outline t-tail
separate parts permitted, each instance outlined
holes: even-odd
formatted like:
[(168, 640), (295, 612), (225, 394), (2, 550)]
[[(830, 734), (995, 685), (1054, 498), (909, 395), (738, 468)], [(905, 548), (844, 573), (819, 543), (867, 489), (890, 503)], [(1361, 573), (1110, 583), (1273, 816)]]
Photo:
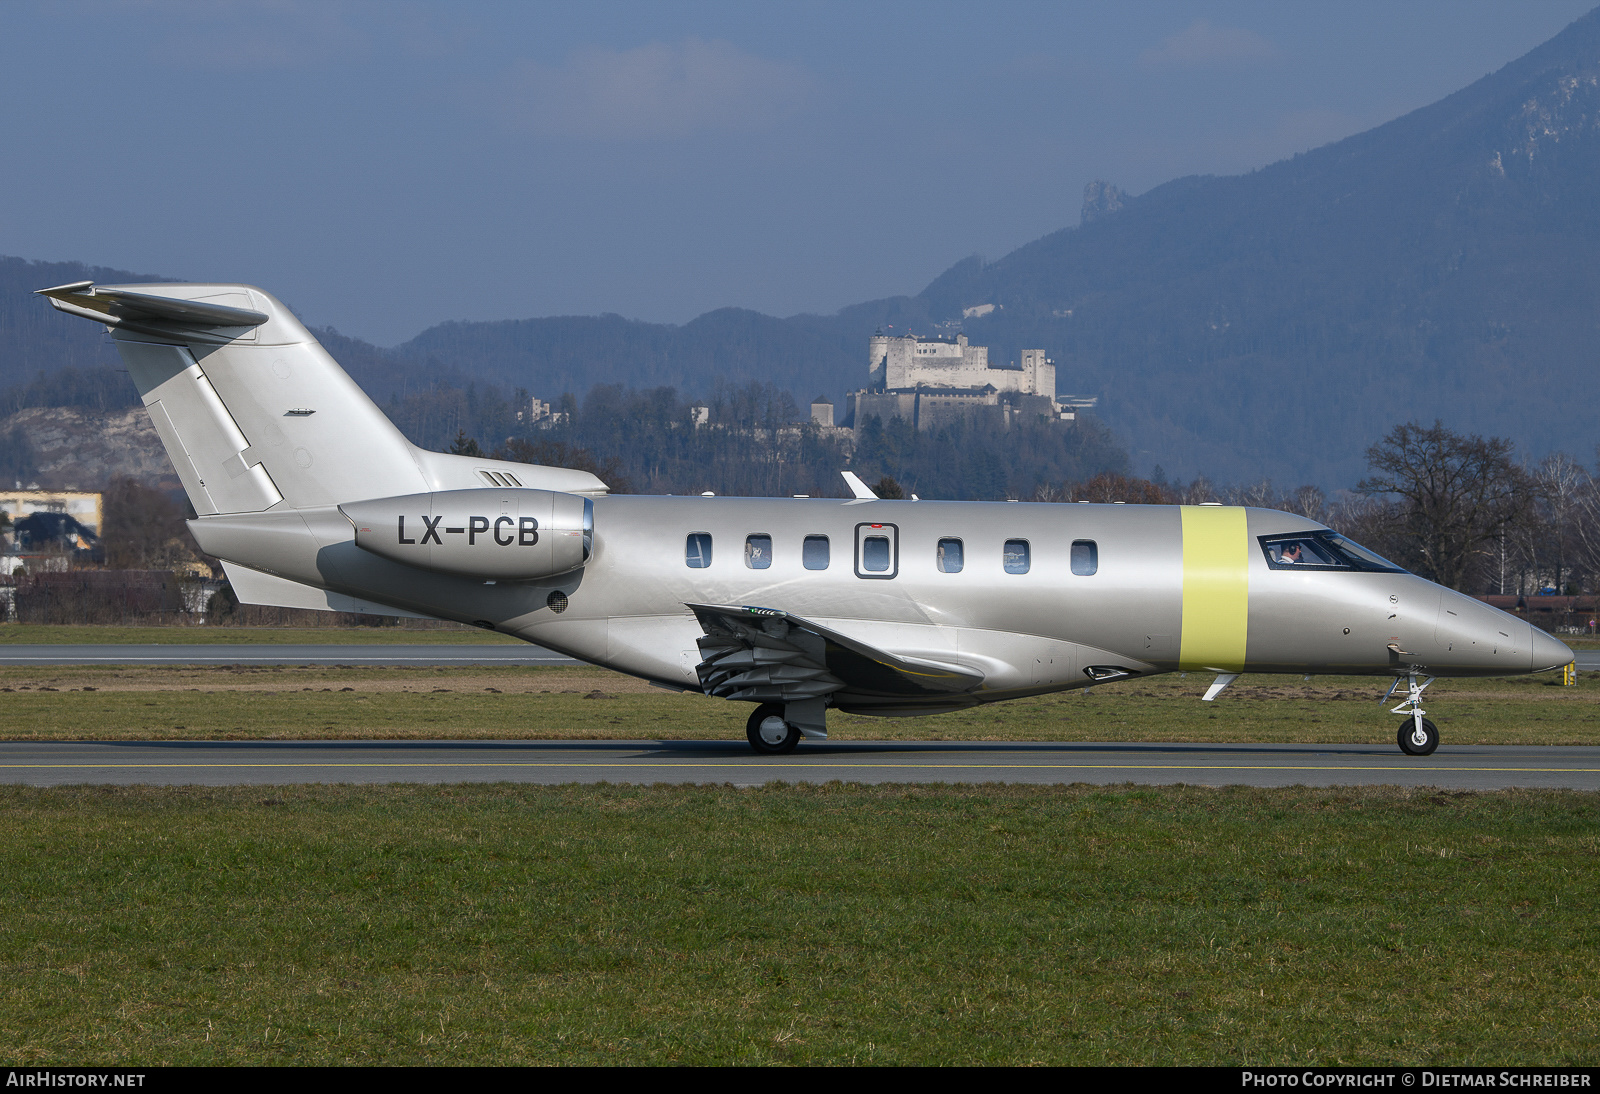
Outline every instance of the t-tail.
[[(571, 571), (588, 561), (591, 498), (607, 493), (604, 483), (588, 472), (425, 451), (410, 443), (292, 314), (274, 297), (252, 286), (217, 284), (96, 285), (82, 282), (39, 291), (59, 310), (106, 325), (198, 517), (189, 524), (203, 549), (222, 559), (241, 602), (397, 615), (428, 614), (498, 626), (501, 614), (527, 614), (529, 594), (484, 604), (483, 561), (470, 551), (464, 558), (450, 536), (436, 550), (405, 535), (403, 520), (475, 534), (483, 521), (494, 538), (464, 535), (466, 541), (532, 543), (518, 555), (519, 577), (529, 580)], [(374, 542), (399, 521), (397, 544)], [(396, 561), (394, 552), (415, 543), (415, 549)], [(486, 492), (497, 491), (491, 514)]]
[[(100, 286), (83, 282), (40, 290), (58, 310), (106, 324), (198, 515), (252, 513), (283, 507), (304, 508), (431, 491), (498, 485), (499, 462), (424, 451), (411, 444), (282, 303), (251, 285), (167, 284)], [(603, 484), (587, 472), (508, 464), (520, 485), (592, 495), (606, 492)]]

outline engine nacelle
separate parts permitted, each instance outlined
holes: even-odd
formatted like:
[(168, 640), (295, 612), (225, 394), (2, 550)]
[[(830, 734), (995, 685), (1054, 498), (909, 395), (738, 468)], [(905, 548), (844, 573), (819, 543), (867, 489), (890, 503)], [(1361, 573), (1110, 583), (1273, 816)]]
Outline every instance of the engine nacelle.
[(480, 488), (409, 495), (342, 504), (337, 508), (354, 524), (356, 546), (385, 558), (427, 570), (487, 580), (529, 580), (564, 574), (585, 565), (592, 551), (593, 501), (573, 494), (526, 488)]

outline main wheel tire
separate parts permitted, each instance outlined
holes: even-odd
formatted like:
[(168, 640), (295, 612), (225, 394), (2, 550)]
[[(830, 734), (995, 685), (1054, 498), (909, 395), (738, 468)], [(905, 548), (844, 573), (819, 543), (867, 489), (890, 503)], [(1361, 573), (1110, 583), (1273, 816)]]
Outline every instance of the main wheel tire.
[(1412, 756), (1426, 756), (1432, 754), (1438, 746), (1440, 738), (1437, 728), (1431, 721), (1425, 718), (1421, 720), (1421, 732), (1419, 736), (1413, 718), (1407, 717), (1400, 725), (1398, 733), (1398, 745), (1405, 754)]
[(801, 737), (801, 733), (798, 727), (786, 721), (783, 716), (783, 708), (777, 704), (768, 703), (758, 706), (747, 721), (747, 737), (753, 749), (758, 753), (772, 755), (789, 753), (795, 749)]

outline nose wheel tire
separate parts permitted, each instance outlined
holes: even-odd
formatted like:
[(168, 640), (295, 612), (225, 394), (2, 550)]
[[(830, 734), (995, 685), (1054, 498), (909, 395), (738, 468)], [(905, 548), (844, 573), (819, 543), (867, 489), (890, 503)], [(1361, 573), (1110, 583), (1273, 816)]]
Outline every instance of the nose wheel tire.
[(1439, 743), (1439, 733), (1434, 723), (1424, 717), (1421, 721), (1419, 730), (1413, 718), (1407, 717), (1400, 724), (1398, 734), (1398, 745), (1405, 754), (1412, 756), (1427, 756), (1435, 751)]
[(753, 749), (758, 753), (770, 755), (785, 754), (793, 751), (801, 738), (801, 732), (798, 727), (786, 721), (783, 716), (783, 709), (780, 705), (768, 703), (758, 706), (747, 721), (747, 737)]

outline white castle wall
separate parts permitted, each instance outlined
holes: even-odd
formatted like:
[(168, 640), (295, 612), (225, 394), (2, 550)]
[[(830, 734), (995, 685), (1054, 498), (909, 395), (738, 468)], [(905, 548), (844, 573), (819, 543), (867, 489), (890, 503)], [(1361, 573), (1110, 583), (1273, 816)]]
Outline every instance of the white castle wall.
[(1055, 368), (1042, 349), (1024, 350), (1021, 369), (991, 367), (987, 347), (970, 345), (964, 333), (953, 339), (924, 339), (913, 336), (873, 335), (869, 342), (869, 365), (871, 386), (889, 391), (922, 388), (977, 389), (992, 385), (996, 391), (1043, 395), (1053, 400), (1055, 395)]

